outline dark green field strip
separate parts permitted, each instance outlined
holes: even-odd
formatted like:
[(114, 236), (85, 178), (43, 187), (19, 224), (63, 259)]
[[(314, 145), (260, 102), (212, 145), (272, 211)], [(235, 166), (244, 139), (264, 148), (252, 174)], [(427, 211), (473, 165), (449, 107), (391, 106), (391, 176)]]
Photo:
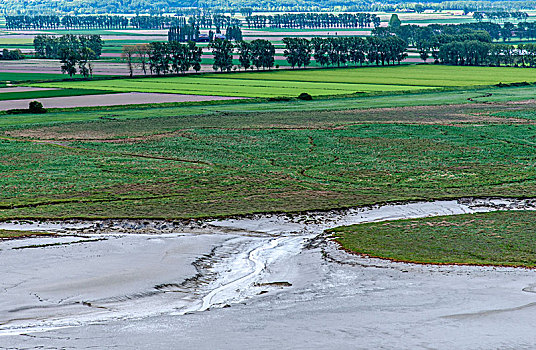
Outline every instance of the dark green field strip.
[(57, 97), (74, 96), (91, 95), (104, 94), (115, 93), (108, 91), (103, 90), (81, 89), (69, 89), (49, 90), (37, 91), (15, 92), (2, 92), (0, 88), (0, 101), (5, 100), (32, 99), (44, 98)]
[(439, 217), (413, 220), (404, 220), (382, 223), (363, 224), (337, 228), (330, 231), (344, 248), (358, 253), (400, 261), (440, 264), (463, 264), (536, 267), (536, 211), (510, 211)]
[(42, 81), (60, 79), (66, 79), (66, 74), (54, 74), (56, 73), (51, 74), (47, 73), (18, 73), (4, 72), (0, 72), (0, 81), (20, 82), (37, 81)]

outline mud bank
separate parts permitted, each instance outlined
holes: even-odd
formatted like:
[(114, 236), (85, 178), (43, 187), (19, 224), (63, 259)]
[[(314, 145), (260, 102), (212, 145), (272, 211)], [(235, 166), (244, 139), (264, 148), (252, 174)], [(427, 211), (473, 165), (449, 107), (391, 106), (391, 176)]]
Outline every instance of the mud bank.
[(536, 272), (521, 269), (459, 266), (420, 266), (352, 256), (340, 250), (322, 235), (323, 230), (336, 226), (366, 222), (500, 210), (536, 209), (534, 200), (465, 199), (458, 201), (442, 201), (404, 204), (297, 215), (263, 215), (205, 222), (115, 221), (39, 223), (17, 222), (0, 223), (0, 228), (55, 231), (59, 237), (0, 242), (0, 262), (3, 266), (0, 290), (0, 348), (69, 347), (75, 348), (98, 347), (167, 349), (175, 347), (211, 349), (275, 348), (498, 348), (507, 344), (517, 349), (534, 344), (536, 336), (529, 328), (536, 311)]

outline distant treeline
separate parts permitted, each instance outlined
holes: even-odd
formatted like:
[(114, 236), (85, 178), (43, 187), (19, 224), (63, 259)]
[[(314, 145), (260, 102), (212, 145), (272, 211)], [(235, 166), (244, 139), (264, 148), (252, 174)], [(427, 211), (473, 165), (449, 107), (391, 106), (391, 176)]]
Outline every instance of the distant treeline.
[(418, 46), (426, 41), (429, 45), (437, 46), (437, 44), (450, 42), (458, 40), (460, 36), (465, 38), (488, 42), (496, 41), (500, 40), (507, 41), (511, 40), (513, 36), (523, 39), (536, 39), (536, 22), (520, 22), (515, 25), (509, 22), (504, 23), (502, 26), (496, 23), (485, 22), (473, 23), (451, 25), (438, 25), (436, 24), (427, 26), (407, 25), (403, 25), (395, 27), (379, 28), (374, 29), (371, 33), (380, 36), (395, 34), (407, 42), (411, 46)]
[[(12, 30), (68, 29), (123, 29), (129, 27), (141, 29), (164, 29), (188, 24), (204, 28), (226, 28), (232, 26), (242, 26), (241, 21), (234, 17), (218, 14), (210, 14), (208, 15), (195, 15), (187, 18), (180, 16), (175, 17), (165, 16), (137, 16), (129, 19), (123, 16), (100, 15), (96, 16), (65, 16), (61, 17), (53, 15), (49, 16), (6, 16), (6, 28)], [(293, 13), (289, 14), (263, 15), (250, 15), (244, 18), (246, 25), (250, 28), (263, 28), (267, 27), (278, 28), (355, 28), (378, 27), (381, 21), (379, 17), (374, 14), (366, 13), (343, 13), (336, 15), (325, 13)]]
[(491, 21), (504, 21), (511, 18), (524, 21), (530, 16), (526, 12), (518, 11), (511, 12), (505, 11), (483, 12), (474, 11), (473, 18), (478, 21), (483, 21), (481, 20), (487, 19)]
[(182, 17), (155, 16), (137, 16), (130, 19), (130, 26), (134, 28), (141, 29), (164, 29), (179, 25), (184, 22), (184, 18)]
[(237, 18), (233, 18), (229, 16), (217, 14), (201, 15), (192, 16), (188, 18), (180, 16), (137, 16), (130, 19), (124, 16), (101, 15), (95, 16), (74, 16), (68, 15), (61, 17), (54, 15), (48, 15), (26, 16), (21, 15), (13, 16), (5, 16), (6, 20), (6, 28), (12, 30), (32, 30), (55, 29), (123, 29), (129, 27), (141, 29), (165, 29), (177, 26), (182, 26), (187, 23), (205, 28), (226, 28), (230, 26), (240, 26), (241, 22)]
[(504, 65), (509, 66), (523, 66), (536, 67), (536, 44), (522, 44), (517, 46), (504, 44), (490, 43), (474, 40), (467, 40), (465, 41), (457, 41), (444, 44), (440, 46), (436, 56), (439, 61), (444, 64), (459, 65), (473, 65), (500, 66)]
[(242, 8), (250, 8), (254, 11), (301, 12), (316, 12), (320, 11), (331, 12), (335, 11), (360, 12), (413, 10), (417, 12), (427, 10), (465, 10), (469, 12), (480, 11), (494, 11), (532, 9), (536, 7), (536, 2), (532, 0), (528, 1), (485, 1), (481, 0), (445, 1), (428, 0), (420, 1), (393, 0), (385, 1), (363, 0), (295, 0), (276, 1), (272, 0), (241, 0), (230, 3), (224, 3), (219, 0), (160, 0), (156, 1), (138, 0), (86, 0), (82, 1), (64, 0), (1, 0), (0, 9), (3, 13), (32, 14), (57, 13), (106, 14), (145, 13), (155, 15), (164, 11), (168, 13), (189, 14), (197, 12), (215, 11), (237, 12)]
[(121, 16), (100, 15), (98, 16), (73, 16), (69, 15), (61, 17), (53, 15), (47, 16), (41, 16), (5, 16), (6, 22), (6, 28), (12, 30), (26, 30), (57, 29), (61, 28), (70, 29), (120, 29), (127, 28), (129, 24), (128, 18)]
[(341, 27), (348, 28), (363, 28), (372, 26), (377, 27), (380, 25), (380, 18), (374, 14), (364, 13), (344, 13), (336, 15), (325, 13), (290, 13), (292, 14), (260, 15), (254, 15), (245, 17), (246, 25), (250, 28), (264, 28), (268, 27), (277, 28), (337, 28)]

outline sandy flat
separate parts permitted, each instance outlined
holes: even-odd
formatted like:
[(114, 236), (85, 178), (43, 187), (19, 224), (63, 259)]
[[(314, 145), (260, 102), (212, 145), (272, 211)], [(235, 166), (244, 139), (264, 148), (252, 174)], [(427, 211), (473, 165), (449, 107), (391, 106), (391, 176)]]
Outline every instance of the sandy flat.
[[(41, 98), (37, 99), (41, 102), (45, 108), (64, 108), (87, 107), (102, 106), (131, 105), (157, 103), (193, 102), (219, 100), (240, 99), (236, 97), (214, 96), (192, 95), (170, 94), (146, 93), (139, 93), (133, 92), (131, 93), (124, 93), (96, 95), (72, 96), (63, 97)], [(23, 99), (19, 100), (8, 100), (0, 101), (0, 110), (18, 109), (27, 108), (30, 102), (36, 99)]]
[[(73, 223), (86, 227), (83, 236), (48, 237), (0, 242), (2, 269), (0, 283), (0, 348), (60, 348), (67, 340), (72, 348), (167, 349), (217, 349), (531, 349), (536, 341), (533, 324), (536, 307), (536, 270), (472, 266), (433, 266), (398, 263), (348, 254), (321, 236), (324, 229), (345, 224), (456, 214), (502, 209), (528, 209), (527, 200), (477, 200), (425, 202), (306, 214), (302, 216), (266, 215), (210, 221), (201, 227), (161, 222), (124, 221), (115, 223), (98, 223), (104, 232), (93, 229), (97, 223)], [(0, 223), (1, 228), (22, 229), (28, 223)], [(53, 225), (42, 224), (41, 230), (54, 231)]]

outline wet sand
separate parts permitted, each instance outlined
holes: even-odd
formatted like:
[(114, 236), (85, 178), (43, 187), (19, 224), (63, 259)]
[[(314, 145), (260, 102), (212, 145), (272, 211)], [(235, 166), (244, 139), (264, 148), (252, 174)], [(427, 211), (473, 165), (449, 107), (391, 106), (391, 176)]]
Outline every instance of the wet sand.
[(0, 243), (0, 262), (4, 268), (0, 285), (0, 348), (112, 347), (121, 349), (142, 348), (162, 349), (177, 348), (222, 349), (413, 349), (417, 348), (450, 349), (531, 348), (536, 338), (531, 326), (536, 310), (536, 271), (524, 269), (460, 266), (424, 266), (364, 258), (342, 251), (321, 232), (326, 228), (355, 223), (497, 210), (536, 209), (533, 200), (468, 200), (416, 203), (298, 215), (263, 215), (205, 222), (148, 222), (133, 220), (30, 224), (23, 222), (1, 223), (0, 228), (59, 231), (64, 237), (15, 240)]

